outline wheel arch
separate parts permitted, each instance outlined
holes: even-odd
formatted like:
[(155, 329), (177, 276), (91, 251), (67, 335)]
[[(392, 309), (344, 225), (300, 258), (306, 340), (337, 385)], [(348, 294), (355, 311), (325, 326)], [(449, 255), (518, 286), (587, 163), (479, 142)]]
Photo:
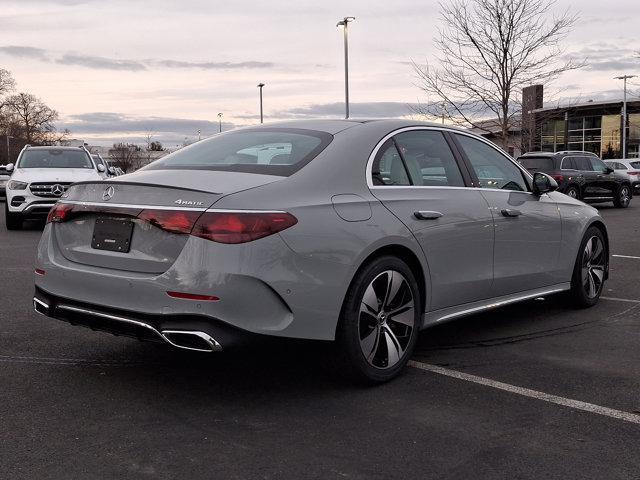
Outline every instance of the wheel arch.
[(351, 288), (356, 277), (363, 268), (374, 259), (387, 255), (397, 257), (407, 264), (414, 275), (418, 284), (422, 308), (423, 312), (426, 311), (428, 298), (427, 299), (428, 271), (418, 255), (410, 248), (404, 245), (397, 243), (380, 246), (369, 253), (359, 264), (352, 275), (342, 303), (342, 308), (344, 308), (348, 292)]

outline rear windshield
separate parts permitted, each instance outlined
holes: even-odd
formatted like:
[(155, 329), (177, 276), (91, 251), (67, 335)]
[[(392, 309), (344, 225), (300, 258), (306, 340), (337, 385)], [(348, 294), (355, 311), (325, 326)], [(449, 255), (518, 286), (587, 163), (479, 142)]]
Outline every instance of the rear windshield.
[(293, 174), (313, 159), (334, 139), (329, 133), (303, 129), (261, 128), (255, 129), (234, 131), (218, 135), (191, 145), (152, 163), (143, 169), (182, 169), (232, 171), (284, 176)]
[(632, 161), (634, 162), (630, 162), (630, 165), (634, 168), (640, 169), (640, 161)]
[(82, 150), (40, 149), (35, 150), (25, 150), (22, 154), (18, 164), (18, 168), (83, 168), (90, 169), (95, 168), (87, 154)]
[(540, 171), (550, 171), (554, 169), (553, 159), (549, 157), (521, 157), (519, 160), (524, 167), (531, 172)]

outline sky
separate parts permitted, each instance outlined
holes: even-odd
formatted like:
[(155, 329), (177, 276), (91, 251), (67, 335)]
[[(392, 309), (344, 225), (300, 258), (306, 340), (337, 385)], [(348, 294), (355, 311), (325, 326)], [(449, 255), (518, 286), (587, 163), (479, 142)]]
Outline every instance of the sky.
[[(440, 19), (436, 0), (268, 0), (144, 0), (0, 0), (0, 68), (11, 70), (20, 91), (32, 92), (61, 114), (56, 127), (70, 129), (73, 136), (101, 146), (122, 140), (140, 142), (149, 134), (169, 147), (197, 139), (199, 129), (203, 138), (218, 131), (218, 112), (223, 114), (223, 129), (259, 123), (258, 83), (263, 82), (265, 122), (292, 118), (343, 117), (344, 108), (343, 38), (335, 23), (344, 16), (356, 16), (349, 29), (351, 115), (355, 117), (415, 116), (410, 107), (427, 101), (420, 89), (411, 63), (435, 62), (433, 39)], [(609, 0), (590, 0), (574, 1), (558, 0), (551, 12), (557, 16), (568, 10), (581, 18), (563, 44), (567, 57), (588, 61), (586, 68), (563, 75), (551, 88), (547, 99), (621, 99), (622, 83), (611, 78), (622, 73), (640, 73), (640, 59), (634, 55), (640, 50), (640, 11), (635, 0)], [(631, 92), (640, 94), (640, 81), (631, 85)]]

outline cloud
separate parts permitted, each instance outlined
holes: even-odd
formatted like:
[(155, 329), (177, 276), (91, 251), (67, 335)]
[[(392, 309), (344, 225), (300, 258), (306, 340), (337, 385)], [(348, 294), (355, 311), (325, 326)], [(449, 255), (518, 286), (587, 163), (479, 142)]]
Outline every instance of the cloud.
[(49, 57), (46, 50), (38, 48), (26, 46), (20, 46), (11, 45), (0, 47), (0, 52), (4, 53), (11, 56), (21, 58), (29, 58), (38, 60), (43, 61), (49, 61)]
[(212, 69), (233, 69), (270, 68), (274, 66), (274, 64), (270, 62), (251, 61), (235, 62), (192, 62), (172, 60), (158, 60), (153, 62), (154, 64), (165, 67), (172, 68), (187, 68)]
[[(110, 138), (115, 140), (125, 138), (134, 138), (142, 139), (148, 132), (152, 132), (156, 138), (162, 141), (181, 139), (186, 136), (192, 138), (200, 131), (202, 136), (209, 136), (218, 131), (219, 125), (216, 120), (207, 120), (148, 116), (150, 117), (134, 116), (112, 112), (93, 112), (68, 116), (64, 121), (56, 125), (59, 130), (69, 129), (74, 137)], [(223, 130), (229, 130), (237, 126), (230, 122), (223, 122)]]
[(121, 60), (102, 57), (72, 54), (65, 54), (60, 58), (56, 59), (56, 63), (67, 65), (76, 65), (96, 69), (120, 70), (131, 71), (139, 71), (146, 70), (146, 66), (140, 62), (129, 60)]
[[(417, 106), (414, 104), (399, 102), (350, 102), (350, 113), (352, 117), (379, 118), (410, 116), (413, 112), (411, 108)], [(333, 102), (335, 103), (315, 104), (278, 111), (274, 116), (278, 118), (309, 118), (339, 116), (344, 116), (344, 102)], [(250, 116), (241, 118), (254, 118)]]
[[(273, 62), (255, 61), (251, 60), (236, 62), (215, 62), (211, 61), (195, 62), (167, 59), (154, 59), (142, 60), (120, 59), (73, 53), (65, 53), (60, 57), (55, 58), (54, 62), (63, 65), (81, 66), (92, 69), (105, 70), (132, 71), (133, 72), (142, 71), (153, 68), (190, 69), (221, 70), (244, 69), (258, 69), (271, 68), (275, 66)], [(13, 57), (26, 58), (48, 62), (56, 56), (44, 49), (27, 46), (11, 46), (0, 46), (0, 52)]]
[(602, 72), (636, 70), (640, 69), (640, 59), (637, 55), (637, 51), (633, 48), (607, 43), (590, 44), (563, 57), (565, 60), (574, 59), (585, 59), (587, 64), (584, 68), (589, 71)]

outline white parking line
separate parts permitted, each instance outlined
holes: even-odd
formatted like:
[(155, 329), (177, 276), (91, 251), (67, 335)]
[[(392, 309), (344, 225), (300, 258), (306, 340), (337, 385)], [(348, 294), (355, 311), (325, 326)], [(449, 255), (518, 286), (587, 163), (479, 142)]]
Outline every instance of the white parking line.
[(634, 256), (624, 255), (612, 254), (612, 257), (624, 258), (631, 259), (636, 259), (640, 260), (640, 256)]
[(601, 299), (611, 301), (615, 301), (633, 303), (640, 303), (640, 300), (628, 299), (613, 297), (608, 297), (602, 296)]
[(493, 380), (445, 368), (412, 360), (410, 360), (408, 364), (413, 367), (422, 370), (482, 385), (527, 397), (575, 409), (609, 417), (640, 425), (640, 415), (617, 410), (588, 403), (516, 386)]

